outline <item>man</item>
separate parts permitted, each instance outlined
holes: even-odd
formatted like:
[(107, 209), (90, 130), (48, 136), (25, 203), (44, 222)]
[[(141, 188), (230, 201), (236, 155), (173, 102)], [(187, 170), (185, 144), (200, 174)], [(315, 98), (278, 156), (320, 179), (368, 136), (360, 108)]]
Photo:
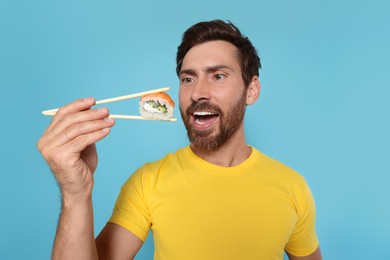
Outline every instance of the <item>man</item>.
[(108, 117), (109, 113), (106, 108), (91, 109), (95, 102), (92, 98), (82, 99), (60, 108), (38, 143), (38, 147), (50, 166), (59, 184), (62, 194), (62, 210), (53, 250), (53, 259), (133, 259), (152, 227), (156, 259), (282, 259), (285, 250), (291, 259), (322, 259), (315, 230), (315, 206), (310, 190), (301, 176), (286, 166), (268, 157), (246, 143), (243, 122), (246, 106), (255, 103), (259, 96), (260, 86), (258, 75), (260, 60), (252, 43), (232, 24), (216, 20), (196, 24), (185, 32), (177, 53), (177, 71), (180, 81), (179, 97), (181, 113), (191, 144), (156, 162), (146, 164), (134, 173), (124, 185), (116, 203), (112, 217), (95, 240), (93, 230), (93, 215), (91, 195), (93, 184), (93, 173), (98, 165), (95, 143), (108, 135), (114, 121)]

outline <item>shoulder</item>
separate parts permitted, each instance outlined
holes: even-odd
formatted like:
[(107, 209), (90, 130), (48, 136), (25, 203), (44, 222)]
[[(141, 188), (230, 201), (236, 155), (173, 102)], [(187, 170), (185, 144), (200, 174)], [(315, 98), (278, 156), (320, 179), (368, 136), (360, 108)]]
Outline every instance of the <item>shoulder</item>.
[(298, 172), (294, 169), (282, 162), (270, 156), (265, 154), (259, 150), (255, 148), (252, 147), (254, 155), (256, 159), (257, 166), (267, 173), (279, 178), (284, 178), (291, 181), (301, 182), (305, 181), (303, 176)]
[(140, 169), (147, 170), (158, 170), (162, 168), (170, 166), (171, 164), (176, 162), (180, 160), (180, 158), (184, 153), (184, 151), (188, 148), (186, 147), (182, 148), (181, 148), (174, 152), (168, 153), (162, 158), (158, 160), (150, 162), (145, 163), (144, 165), (140, 167)]
[(259, 174), (263, 175), (262, 179), (271, 187), (275, 187), (284, 193), (288, 195), (291, 199), (297, 203), (304, 201), (310, 200), (312, 196), (310, 188), (304, 176), (300, 173), (294, 169), (282, 162), (267, 155), (256, 149), (254, 149), (255, 156), (257, 157), (256, 163)]
[(172, 167), (178, 167), (174, 165), (176, 165), (182, 149), (186, 148), (181, 148), (175, 152), (166, 154), (163, 158), (155, 161), (145, 163), (134, 172), (130, 175), (126, 182), (122, 186), (122, 190), (128, 193), (132, 192), (136, 192), (145, 196), (152, 193), (155, 189), (157, 184), (161, 182), (162, 179), (166, 179), (166, 176), (173, 172)]
[(290, 197), (291, 200), (294, 204), (297, 211), (298, 215), (301, 215), (309, 209), (314, 211), (314, 199), (310, 188), (304, 176), (292, 168), (283, 163), (282, 162), (262, 153), (261, 151), (255, 150), (259, 157), (259, 165), (266, 173), (268, 182), (277, 187)]
[(148, 162), (144, 164), (135, 171), (130, 177), (130, 178), (153, 179), (158, 178), (159, 174), (163, 173), (168, 171), (177, 165), (184, 152), (187, 148), (188, 147), (184, 147), (177, 150), (177, 151), (166, 154), (164, 157), (158, 160), (150, 162)]

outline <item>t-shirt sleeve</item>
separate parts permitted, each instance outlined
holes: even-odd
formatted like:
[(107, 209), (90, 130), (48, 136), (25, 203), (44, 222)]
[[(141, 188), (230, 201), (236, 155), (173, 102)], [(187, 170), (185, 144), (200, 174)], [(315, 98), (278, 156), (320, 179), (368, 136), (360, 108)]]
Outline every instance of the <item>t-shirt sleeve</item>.
[(319, 243), (315, 228), (316, 212), (314, 199), (312, 193), (310, 189), (304, 180), (297, 188), (295, 194), (297, 202), (296, 207), (298, 219), (294, 230), (285, 248), (287, 252), (295, 256), (306, 256), (312, 254), (318, 247)]
[(123, 227), (133, 233), (143, 241), (145, 241), (146, 238), (151, 225), (149, 209), (148, 210), (147, 200), (145, 197), (145, 193), (147, 188), (142, 178), (141, 169), (132, 174), (131, 176), (122, 187), (119, 195), (115, 204), (112, 215), (108, 221), (109, 222), (117, 224)]

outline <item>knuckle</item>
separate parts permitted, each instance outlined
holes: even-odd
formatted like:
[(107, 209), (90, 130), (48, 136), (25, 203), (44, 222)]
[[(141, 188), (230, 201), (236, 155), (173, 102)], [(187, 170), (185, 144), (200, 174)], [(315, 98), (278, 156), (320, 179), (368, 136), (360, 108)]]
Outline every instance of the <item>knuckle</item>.
[(64, 130), (64, 135), (70, 139), (76, 138), (80, 136), (85, 133), (86, 129), (84, 128), (86, 128), (85, 124), (81, 123), (76, 123), (71, 125)]
[(37, 146), (38, 150), (42, 155), (45, 160), (50, 156), (51, 152), (50, 153), (50, 148), (48, 148), (47, 144), (44, 144), (42, 140), (42, 139), (38, 141)]
[(40, 149), (42, 155), (44, 159), (48, 161), (52, 159), (51, 158), (53, 155), (52, 151), (49, 149), (45, 147), (42, 147), (41, 150)]
[(47, 144), (47, 135), (45, 132), (39, 139), (36, 143), (36, 148), (37, 146), (38, 151), (42, 152), (42, 151)]
[(76, 146), (82, 145), (86, 143), (87, 139), (87, 136), (85, 135), (81, 135), (77, 137), (73, 140), (73, 144)]
[(60, 106), (62, 107), (59, 107), (55, 115), (56, 116), (65, 114), (66, 109), (65, 106)]
[(70, 137), (74, 135), (78, 132), (79, 127), (76, 125), (72, 125), (70, 126), (64, 131), (64, 135), (68, 137)]
[(41, 152), (43, 147), (42, 140), (43, 139), (39, 139), (36, 144), (36, 146), (39, 152), (40, 151)]

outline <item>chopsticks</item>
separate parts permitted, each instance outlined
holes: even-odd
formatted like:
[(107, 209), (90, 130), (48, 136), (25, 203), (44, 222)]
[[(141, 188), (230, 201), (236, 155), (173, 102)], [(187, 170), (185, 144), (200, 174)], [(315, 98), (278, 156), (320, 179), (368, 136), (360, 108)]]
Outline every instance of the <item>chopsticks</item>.
[[(96, 101), (95, 105), (110, 103), (128, 99), (130, 99), (142, 96), (148, 94), (162, 92), (166, 91), (170, 89), (169, 87), (165, 87), (165, 88), (156, 89), (138, 93), (110, 98)], [(58, 108), (54, 108), (56, 109), (53, 109), (42, 111), (43, 116), (44, 115), (48, 115), (50, 116), (55, 114), (58, 110)]]
[(176, 118), (162, 119), (145, 118), (145, 117), (134, 115), (127, 115), (111, 114), (110, 116), (109, 114), (109, 118), (121, 119), (125, 119), (142, 120), (154, 120), (167, 121), (174, 122), (178, 120)]
[[(166, 91), (170, 89), (169, 87), (165, 87), (165, 88), (156, 89), (127, 95), (110, 98), (96, 101), (94, 105), (105, 104), (120, 101), (134, 98), (149, 94), (155, 93), (162, 92)], [(131, 115), (113, 115), (115, 114), (108, 116), (111, 118), (126, 119), (147, 120), (160, 120), (158, 119), (145, 118), (141, 116)], [(56, 109), (51, 109), (42, 111), (42, 114), (47, 116), (51, 116), (55, 115), (59, 108), (54, 108)], [(162, 120), (165, 121), (169, 121), (173, 122), (176, 121), (176, 118), (170, 118), (167, 120)]]

